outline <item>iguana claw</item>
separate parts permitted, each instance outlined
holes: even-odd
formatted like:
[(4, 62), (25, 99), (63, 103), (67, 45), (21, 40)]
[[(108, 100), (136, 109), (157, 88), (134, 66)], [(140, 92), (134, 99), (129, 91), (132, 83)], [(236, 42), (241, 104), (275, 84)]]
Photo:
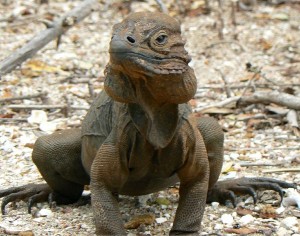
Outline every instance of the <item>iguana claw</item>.
[(280, 197), (280, 204), (282, 201), (284, 193), (282, 188), (295, 188), (297, 187), (293, 184), (278, 180), (270, 178), (248, 178), (244, 177), (242, 178), (234, 179), (230, 180), (218, 181), (212, 189), (208, 193), (207, 202), (211, 202), (215, 201), (224, 204), (228, 199), (232, 203), (235, 208), (236, 206), (236, 195), (249, 194), (253, 199), (255, 205), (257, 201), (257, 197), (256, 190), (273, 190), (278, 193), (279, 193)]
[(4, 197), (2, 201), (1, 207), (1, 211), (4, 216), (5, 212), (5, 208), (7, 204), (11, 202), (15, 202), (28, 199), (28, 213), (31, 213), (31, 209), (34, 204), (40, 202), (47, 201), (49, 195), (52, 190), (51, 189), (47, 184), (28, 184), (23, 186), (17, 187), (13, 187), (8, 189), (2, 190), (0, 190), (0, 198)]

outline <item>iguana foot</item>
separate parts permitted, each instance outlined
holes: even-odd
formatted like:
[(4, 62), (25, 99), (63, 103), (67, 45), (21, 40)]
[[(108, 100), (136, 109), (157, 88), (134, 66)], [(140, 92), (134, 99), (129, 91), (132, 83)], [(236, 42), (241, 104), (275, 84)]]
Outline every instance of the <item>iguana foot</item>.
[(22, 200), (24, 201), (28, 200), (28, 213), (31, 214), (31, 209), (33, 205), (39, 202), (48, 202), (51, 207), (54, 202), (59, 205), (64, 205), (76, 203), (78, 201), (78, 206), (87, 204), (90, 200), (90, 195), (83, 199), (73, 198), (67, 197), (61, 194), (54, 191), (46, 184), (28, 184), (23, 186), (18, 187), (14, 187), (4, 190), (0, 190), (0, 198), (4, 197), (2, 201), (1, 207), (1, 211), (4, 216), (5, 212), (5, 208), (8, 203), (15, 202)]
[(12, 202), (16, 202), (22, 200), (27, 200), (28, 198), (28, 213), (31, 213), (31, 209), (34, 204), (40, 202), (47, 201), (49, 195), (52, 191), (50, 187), (46, 184), (28, 184), (23, 186), (17, 187), (13, 187), (8, 189), (2, 190), (0, 190), (0, 198), (4, 197), (2, 201), (1, 207), (1, 211), (4, 216), (5, 212), (5, 208), (8, 203)]
[(295, 188), (297, 187), (293, 184), (278, 180), (270, 178), (256, 177), (258, 178), (250, 178), (242, 177), (244, 178), (233, 179), (231, 180), (219, 181), (215, 184), (213, 188), (209, 190), (207, 200), (207, 202), (219, 202), (223, 204), (228, 200), (230, 200), (235, 208), (236, 206), (236, 195), (249, 194), (253, 199), (255, 205), (257, 201), (257, 197), (256, 190), (273, 190), (279, 194), (282, 202), (283, 196), (283, 192), (282, 188)]

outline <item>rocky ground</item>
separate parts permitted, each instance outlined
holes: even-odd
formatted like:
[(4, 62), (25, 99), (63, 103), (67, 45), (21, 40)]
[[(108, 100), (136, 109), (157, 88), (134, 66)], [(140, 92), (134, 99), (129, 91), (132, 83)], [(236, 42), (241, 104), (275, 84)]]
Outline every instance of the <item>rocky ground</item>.
[[(120, 1), (113, 1), (109, 4), (100, 3), (100, 8), (79, 24), (70, 29), (62, 38), (58, 50), (55, 41), (50, 43), (20, 67), (0, 79), (0, 99), (28, 95), (39, 95), (34, 98), (1, 102), (0, 113), (0, 189), (29, 183), (39, 183), (43, 181), (31, 160), (32, 147), (37, 136), (57, 130), (79, 126), (93, 97), (102, 90), (103, 82), (103, 71), (108, 59), (108, 46), (112, 26), (129, 13), (128, 4)], [(191, 65), (195, 70), (198, 81), (198, 91), (191, 103), (196, 112), (207, 105), (226, 99), (228, 95), (235, 96), (250, 94), (255, 90), (271, 90), (288, 91), (296, 96), (300, 95), (300, 3), (271, 4), (266, 1), (258, 1), (251, 11), (233, 11), (229, 0), (221, 8), (216, 1), (211, 1), (212, 13), (205, 14), (204, 1), (187, 1), (189, 5), (179, 5), (171, 1), (165, 1), (172, 15), (182, 22), (182, 32), (187, 41), (186, 47), (193, 59)], [(224, 170), (221, 178), (227, 178), (245, 176), (265, 176), (296, 183), (300, 184), (300, 139), (296, 130), (289, 126), (286, 119), (286, 108), (272, 104), (268, 106), (252, 105), (242, 109), (234, 107), (213, 108), (201, 112), (217, 117), (226, 132)], [(277, 206), (278, 195), (270, 190), (259, 194), (260, 198), (259, 204), (253, 205), (251, 198), (240, 198), (239, 208), (214, 204), (208, 205), (203, 221), (203, 235), (300, 235), (300, 197), (297, 191), (288, 190), (288, 195), (284, 201), (284, 206)], [(94, 235), (94, 226), (91, 205), (77, 207), (73, 206), (60, 206), (50, 209), (46, 203), (35, 206), (32, 215), (27, 214), (26, 203), (20, 202), (6, 206), (7, 215), (0, 216), (0, 235)], [(52, 20), (78, 5), (81, 1), (50, 0), (48, 4), (42, 4), (38, 1), (30, 0), (16, 1), (0, 0), (0, 60), (5, 58), (45, 28), (43, 20)], [(129, 229), (144, 220), (145, 224), (140, 225), (137, 229), (128, 230), (128, 235), (167, 235), (172, 223), (178, 199), (178, 190), (176, 186), (165, 191), (151, 195), (147, 198), (137, 199), (120, 196), (120, 206), (124, 222)], [(67, 109), (47, 109), (43, 111), (32, 111), (28, 109), (13, 109), (8, 106), (17, 104), (28, 105), (36, 104), (57, 105), (67, 105)], [(131, 11), (158, 10), (155, 1), (131, 3)], [(246, 70), (246, 63), (251, 63), (251, 69)]]

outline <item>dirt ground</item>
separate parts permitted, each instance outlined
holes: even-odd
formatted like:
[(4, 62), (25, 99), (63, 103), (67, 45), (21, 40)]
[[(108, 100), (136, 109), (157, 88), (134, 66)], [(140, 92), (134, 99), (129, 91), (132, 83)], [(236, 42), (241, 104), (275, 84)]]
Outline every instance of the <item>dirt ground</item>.
[[(0, 111), (0, 183), (1, 189), (29, 183), (43, 183), (42, 178), (31, 160), (32, 147), (38, 135), (62, 129), (78, 127), (95, 95), (103, 89), (103, 70), (109, 59), (108, 50), (112, 26), (123, 19), (130, 12), (147, 10), (154, 11), (159, 9), (155, 1), (133, 1), (129, 9), (129, 3), (115, 0), (108, 3), (100, 3), (100, 9), (94, 12), (82, 22), (70, 29), (62, 38), (58, 49), (54, 40), (14, 71), (3, 76), (0, 81), (0, 99), (39, 94), (34, 98), (1, 102)], [(300, 97), (300, 3), (271, 4), (272, 1), (260, 1), (249, 11), (233, 9), (230, 1), (223, 1), (223, 7), (219, 6), (218, 1), (210, 1), (212, 11), (205, 15), (204, 1), (176, 1), (169, 0), (165, 2), (172, 16), (176, 17), (182, 24), (182, 33), (187, 42), (186, 47), (192, 58), (190, 65), (194, 68), (198, 81), (198, 90), (191, 104), (196, 111), (206, 106), (223, 100), (230, 96), (238, 96), (260, 91), (278, 90), (292, 93)], [(283, 206), (275, 205), (279, 198), (277, 194), (271, 191), (259, 192), (260, 201), (254, 206), (250, 197), (239, 198), (239, 208), (214, 204), (207, 205), (201, 235), (300, 235), (300, 197), (299, 193), (300, 173), (300, 139), (287, 122), (285, 114), (286, 108), (273, 104), (267, 106), (259, 104), (241, 108), (231, 107), (214, 108), (201, 112), (216, 117), (226, 132), (225, 151), (225, 166), (221, 179), (245, 176), (266, 176), (298, 184), (298, 192), (289, 190)], [(50, 209), (47, 203), (41, 203), (34, 207), (32, 215), (27, 214), (26, 203), (22, 201), (5, 207), (7, 214), (0, 216), (0, 235), (94, 235), (94, 226), (91, 206), (60, 206)], [(45, 28), (44, 20), (52, 21), (77, 5), (82, 1), (50, 0), (48, 4), (39, 4), (44, 1), (24, 0), (20, 1), (0, 0), (0, 61), (8, 56)], [(145, 215), (150, 219), (151, 225), (141, 225), (136, 229), (128, 230), (128, 235), (167, 235), (171, 227), (178, 200), (178, 190), (176, 186), (165, 191), (153, 194), (144, 199), (138, 199), (121, 196), (120, 207), (124, 223), (130, 221), (134, 216)], [(8, 106), (17, 105), (67, 105), (68, 109), (47, 109), (32, 112), (32, 109), (13, 109)]]

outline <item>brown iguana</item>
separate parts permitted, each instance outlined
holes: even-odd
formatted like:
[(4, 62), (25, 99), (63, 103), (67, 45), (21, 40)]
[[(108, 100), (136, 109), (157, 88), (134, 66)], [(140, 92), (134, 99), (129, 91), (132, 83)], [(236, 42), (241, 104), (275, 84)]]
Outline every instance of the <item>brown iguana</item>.
[(217, 182), (223, 162), (223, 133), (221, 128), (213, 118), (195, 118), (187, 102), (194, 96), (197, 86), (193, 69), (189, 67), (190, 58), (184, 47), (179, 23), (174, 19), (162, 13), (135, 13), (113, 27), (113, 33), (110, 45), (110, 60), (105, 71), (105, 89), (93, 103), (82, 124), (82, 129), (61, 131), (37, 139), (32, 156), (33, 161), (48, 184), (36, 185), (32, 184), (0, 191), (0, 197), (4, 197), (2, 203), (2, 214), (9, 202), (29, 198), (29, 210), (35, 202), (43, 201), (50, 197), (50, 201), (55, 201), (59, 204), (75, 203), (81, 196), (84, 186), (90, 184), (92, 204), (97, 235), (126, 235), (114, 194), (141, 195), (161, 190), (180, 181), (180, 199), (173, 226), (169, 234), (198, 234), (206, 202), (231, 200), (235, 203), (235, 193), (250, 194), (256, 202), (256, 189), (272, 189), (282, 194), (281, 187), (294, 187), (294, 185), (281, 181), (265, 178), (243, 178), (221, 182)]

